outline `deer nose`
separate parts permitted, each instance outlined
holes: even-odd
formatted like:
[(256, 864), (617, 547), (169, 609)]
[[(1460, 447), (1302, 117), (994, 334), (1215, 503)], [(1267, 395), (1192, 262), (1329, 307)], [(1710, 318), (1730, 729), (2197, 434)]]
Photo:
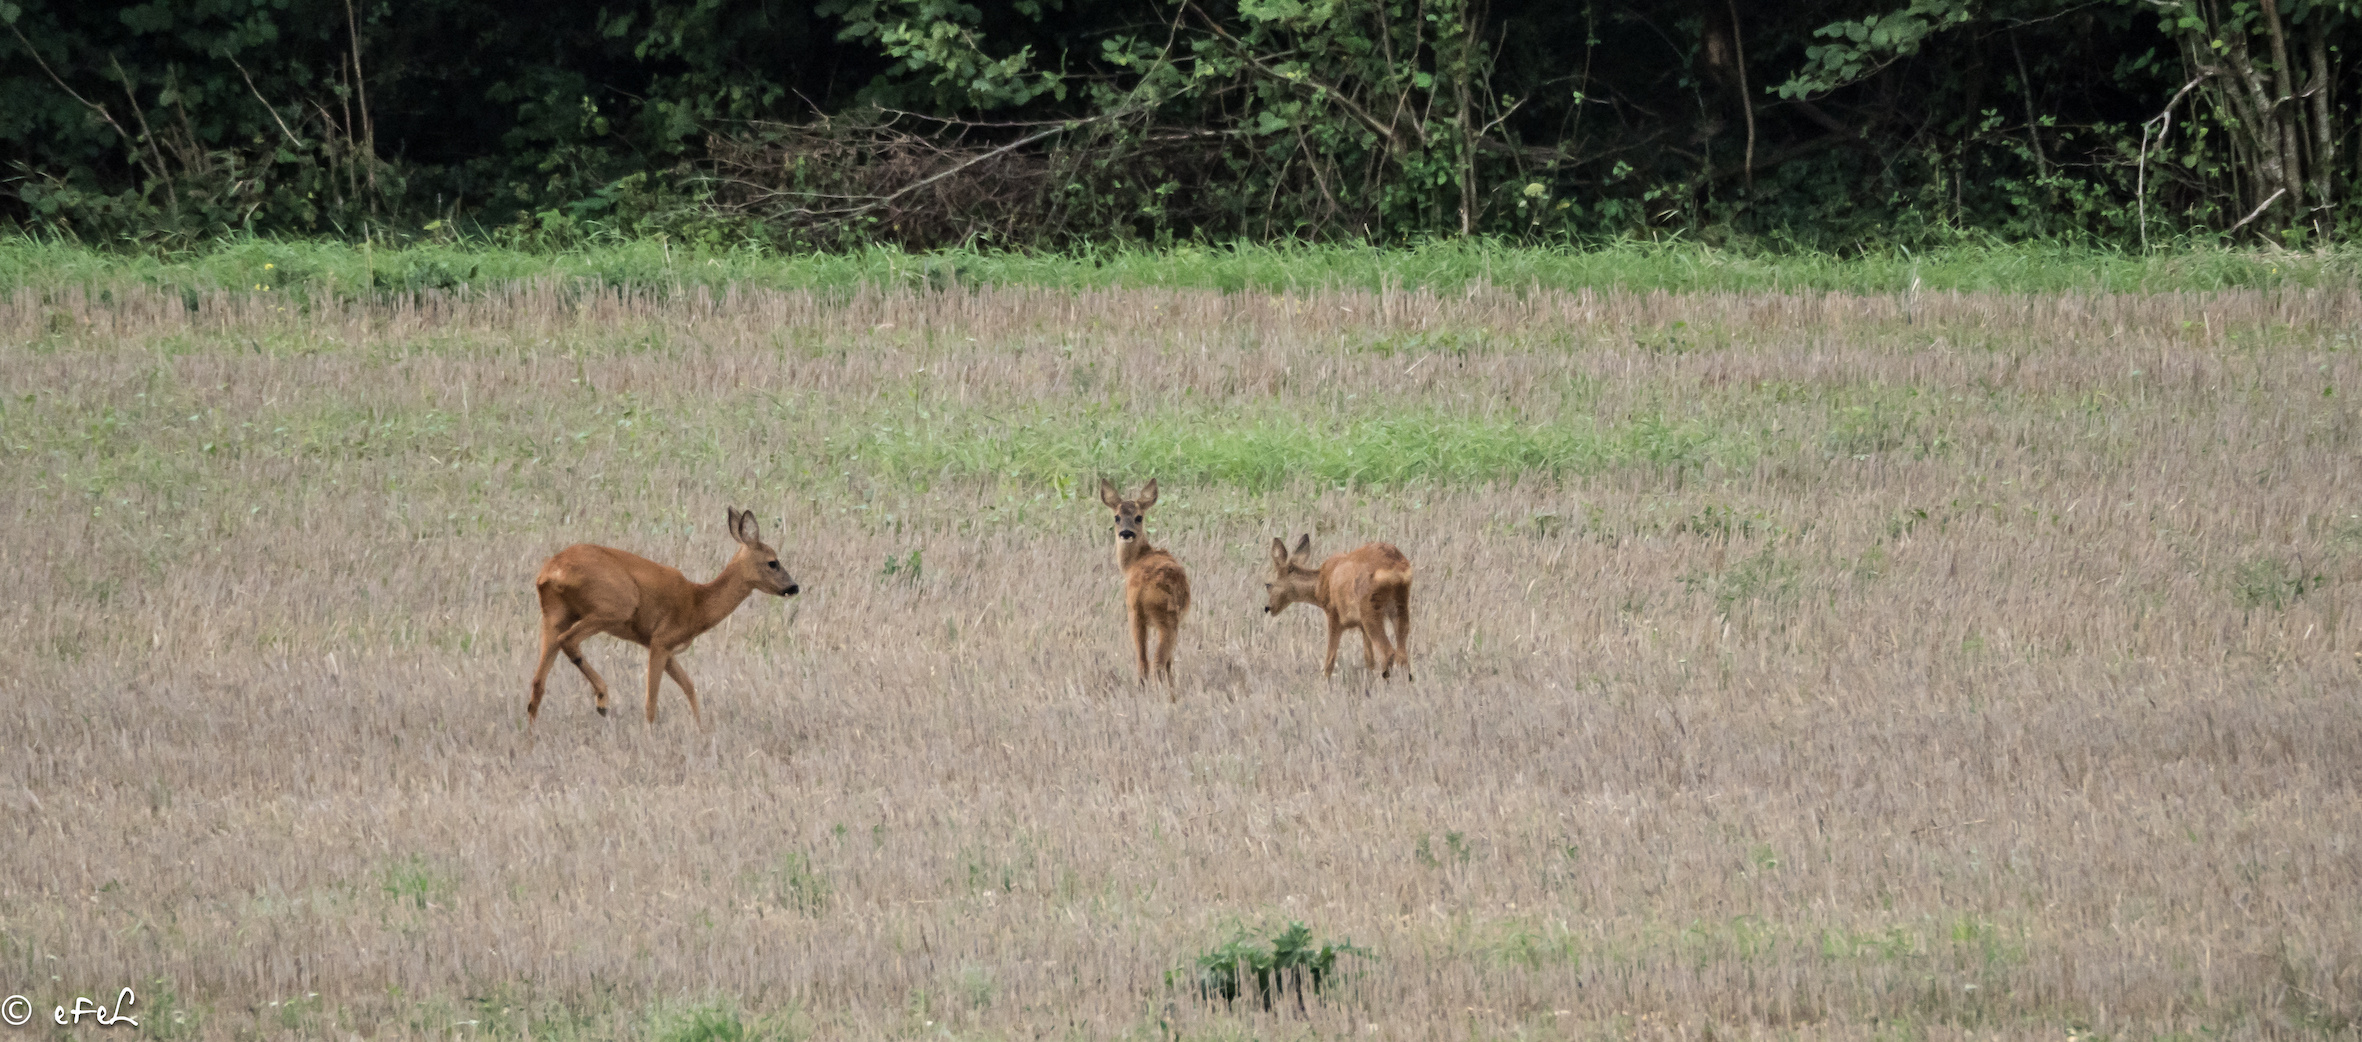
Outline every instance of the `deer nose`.
[(1126, 541), (1134, 539), (1137, 534), (1129, 530), (1119, 530), (1119, 538)]
[(791, 583), (785, 590), (785, 595), (789, 596), (793, 596), (799, 593), (801, 587), (796, 584)]

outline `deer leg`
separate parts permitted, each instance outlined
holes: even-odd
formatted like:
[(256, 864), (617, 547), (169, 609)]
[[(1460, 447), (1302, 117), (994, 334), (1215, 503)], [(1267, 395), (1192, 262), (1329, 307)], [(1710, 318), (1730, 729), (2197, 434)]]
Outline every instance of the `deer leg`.
[(1156, 622), (1159, 636), (1156, 654), (1157, 671), (1169, 685), (1172, 681), (1172, 663), (1178, 628), (1178, 619), (1161, 618)]
[(1131, 628), (1132, 640), (1135, 650), (1136, 665), (1140, 681), (1145, 683), (1149, 675), (1149, 664), (1147, 638), (1148, 621), (1143, 613), (1135, 609), (1131, 611), (1129, 620)]
[(603, 676), (592, 667), (582, 653), (580, 640), (560, 646), (561, 650), (592, 686), (594, 693), (597, 712), (602, 716), (609, 716), (609, 691)]
[(1363, 630), (1371, 648), (1376, 654), (1368, 661), (1371, 668), (1380, 673), (1382, 679), (1391, 679), (1391, 670), (1397, 658), (1396, 648), (1387, 631), (1392, 612), (1392, 590), (1376, 590), (1364, 607)]
[(1397, 592), (1392, 608), (1395, 660), (1404, 668), (1407, 680), (1414, 679), (1408, 647), (1408, 632), (1410, 621), (1408, 606), (1408, 591), (1406, 587)]
[(647, 679), (646, 722), (651, 725), (656, 722), (658, 714), (658, 698), (661, 682), (671, 661), (671, 650), (652, 644), (650, 646)]
[(1365, 615), (1365, 622), (1358, 628), (1364, 640), (1365, 650), (1365, 667), (1372, 672), (1381, 671), (1383, 660), (1392, 654), (1383, 637), (1382, 620), (1368, 619)]
[(560, 646), (557, 641), (560, 629), (555, 619), (545, 617), (541, 630), (541, 646), (539, 660), (530, 685), (530, 696), (527, 709), (529, 730), (537, 719), (538, 710), (543, 698), (546, 679)]
[(547, 673), (553, 664), (555, 655), (562, 650), (583, 671), (592, 684), (604, 714), (605, 692), (603, 681), (585, 665), (579, 654), (580, 640), (603, 629), (604, 623), (599, 620), (579, 618), (561, 624), (557, 616), (544, 615), (542, 658), (536, 671), (528, 707), (529, 727), (535, 718), (542, 698)]
[(684, 693), (692, 710), (693, 720), (702, 731), (704, 728), (694, 687), (676, 657), (667, 661), (666, 671)]
[(1327, 652), (1324, 664), (1324, 677), (1332, 677), (1343, 631), (1342, 625), (1332, 617), (1329, 622), (1327, 641)]

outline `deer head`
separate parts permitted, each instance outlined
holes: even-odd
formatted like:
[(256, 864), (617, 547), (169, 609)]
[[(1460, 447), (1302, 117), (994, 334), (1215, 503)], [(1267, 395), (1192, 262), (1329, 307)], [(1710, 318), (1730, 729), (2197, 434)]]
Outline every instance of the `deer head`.
[(1294, 603), (1315, 601), (1319, 570), (1313, 566), (1310, 536), (1306, 532), (1292, 552), (1287, 549), (1282, 539), (1275, 538), (1270, 545), (1270, 557), (1273, 567), (1273, 579), (1265, 584), (1268, 597), (1266, 615), (1275, 615)]
[(1142, 488), (1139, 498), (1135, 500), (1123, 498), (1118, 488), (1103, 477), (1100, 484), (1100, 499), (1114, 513), (1115, 529), (1119, 545), (1135, 544), (1145, 545), (1144, 519), (1146, 511), (1157, 502), (1158, 494), (1157, 482), (1152, 478)]
[(729, 532), (742, 546), (725, 568), (726, 572), (737, 576), (753, 588), (784, 597), (796, 595), (800, 588), (794, 578), (787, 572), (773, 549), (761, 541), (758, 525), (752, 512), (727, 507)]

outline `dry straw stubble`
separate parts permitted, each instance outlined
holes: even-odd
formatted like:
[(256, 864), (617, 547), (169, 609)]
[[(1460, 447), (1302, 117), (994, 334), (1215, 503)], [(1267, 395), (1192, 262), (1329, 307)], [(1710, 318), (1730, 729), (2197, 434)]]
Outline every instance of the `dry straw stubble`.
[[(265, 297), (20, 292), (0, 314), (2, 582), (20, 661), (2, 679), (0, 912), (13, 989), (46, 1004), (135, 984), (198, 1038), (362, 1028), (391, 1037), (471, 1030), (666, 1034), (683, 1003), (723, 1002), (751, 1028), (833, 1036), (1324, 1032), (1411, 1038), (1803, 1032), (1824, 1036), (2200, 1032), (2252, 1037), (2351, 1031), (2361, 964), (2355, 590), (2362, 518), (2354, 493), (2356, 300), (2352, 291), (2120, 297), (1321, 293), (987, 290), (639, 297), (540, 287), (285, 311)], [(598, 719), (578, 675), (555, 673), (536, 743), (522, 735), (537, 563), (574, 540), (618, 545), (706, 578), (730, 556), (722, 506), (752, 501), (804, 595), (750, 603), (689, 656), (714, 733)], [(1321, 683), (1319, 619), (1260, 615), (1268, 539), (1283, 529), (1335, 548), (1383, 538), (1419, 562), (1418, 683), (1371, 683), (1352, 653)], [(1136, 686), (1093, 473), (1149, 477), (1163, 481), (1153, 537), (1188, 561), (1195, 595), (1170, 704)], [(1308, 1020), (1203, 1005), (1165, 975), (1233, 934), (1294, 919), (1374, 951)], [(1400, 483), (1334, 487), (1368, 452), (1393, 440), (1415, 461)], [(596, 641), (585, 650), (610, 679), (637, 675), (638, 649)], [(1193, 450), (1100, 435), (1145, 428)]]

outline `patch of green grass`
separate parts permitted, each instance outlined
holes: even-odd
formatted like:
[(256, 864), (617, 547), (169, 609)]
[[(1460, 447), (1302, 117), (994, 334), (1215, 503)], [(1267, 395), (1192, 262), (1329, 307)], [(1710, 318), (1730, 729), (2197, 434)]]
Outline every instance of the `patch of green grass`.
[(203, 1011), (189, 1006), (166, 978), (158, 977), (150, 980), (146, 986), (137, 991), (133, 1012), (139, 1017), (141, 1030), (148, 1037), (160, 1039), (178, 1039), (196, 1034), (203, 1024)]
[(779, 906), (810, 916), (817, 916), (825, 911), (834, 893), (834, 885), (826, 874), (814, 866), (810, 857), (804, 853), (791, 851), (783, 855), (770, 875), (772, 898)]
[(2243, 610), (2251, 612), (2258, 610), (2285, 611), (2310, 592), (2326, 584), (2326, 575), (2308, 568), (2301, 560), (2292, 562), (2276, 557), (2264, 557), (2235, 567), (2231, 582), (2234, 600)]
[(455, 882), (421, 854), (414, 854), (383, 866), (379, 874), (379, 889), (398, 905), (407, 905), (419, 911), (439, 903), (448, 904)]
[(675, 1012), (659, 1018), (652, 1036), (660, 1042), (745, 1042), (751, 1037), (747, 1026), (735, 1008), (725, 1004), (715, 1003)]
[(1396, 485), (1417, 482), (1455, 483), (1588, 473), (1633, 466), (1686, 470), (1751, 461), (1761, 450), (1750, 433), (1700, 420), (1647, 415), (1619, 422), (1581, 416), (1552, 421), (1468, 417), (1430, 409), (1364, 413), (1312, 420), (1207, 407), (1138, 413), (1092, 408), (1009, 417), (904, 414), (880, 416), (830, 446), (828, 469), (848, 469), (856, 462), (874, 474), (902, 479), (991, 474), (1029, 481), (1070, 480), (1095, 474), (1156, 475), (1160, 480), (1227, 483), (1263, 492), (1303, 479), (1330, 485)]
[(1700, 570), (1683, 574), (1677, 579), (1689, 592), (1708, 594), (1715, 602), (1718, 614), (1727, 616), (1739, 605), (1759, 602), (1776, 604), (1788, 599), (1796, 592), (1799, 579), (1799, 565), (1770, 546), (1766, 547), (1719, 570)]

